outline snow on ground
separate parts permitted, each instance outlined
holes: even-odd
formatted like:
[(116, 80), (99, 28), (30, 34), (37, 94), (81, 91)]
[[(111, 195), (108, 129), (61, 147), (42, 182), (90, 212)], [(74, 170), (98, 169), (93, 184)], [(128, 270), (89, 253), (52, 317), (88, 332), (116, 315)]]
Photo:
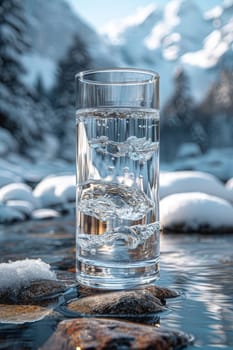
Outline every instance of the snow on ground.
[(55, 280), (57, 275), (50, 269), (50, 265), (44, 262), (40, 259), (24, 259), (26, 260), (14, 261), (16, 262), (2, 263), (0, 265), (0, 277), (1, 275), (0, 284), (0, 291), (13, 290), (17, 290), (20, 288), (29, 286), (31, 281), (42, 280), (40, 279)]
[[(54, 159), (44, 157), (40, 152), (32, 157), (33, 161), (21, 155), (14, 152), (10, 152), (4, 158), (0, 156), (0, 186), (1, 188), (4, 184), (16, 182), (24, 182), (29, 183), (36, 184), (47, 176), (54, 174), (58, 175), (63, 174), (74, 174), (75, 170), (75, 166), (61, 159)], [(8, 177), (8, 181), (4, 178)], [(51, 145), (48, 146), (51, 148)]]
[[(65, 213), (73, 213), (75, 206), (75, 166), (61, 160), (47, 161), (44, 159), (39, 158), (35, 164), (19, 155), (12, 153), (11, 160), (0, 158), (0, 224), (9, 224), (14, 222), (28, 220), (28, 219), (39, 220), (58, 217)], [(203, 212), (201, 218), (205, 215), (208, 219), (208, 223), (216, 221), (215, 209), (208, 210), (213, 206), (206, 195), (213, 196), (221, 200), (227, 200), (228, 202), (226, 211), (224, 215), (228, 216), (233, 214), (229, 212), (229, 205), (232, 209), (233, 199), (233, 149), (213, 150), (204, 155), (200, 155), (198, 149), (192, 145), (187, 145), (181, 150), (179, 155), (175, 161), (169, 164), (161, 164), (166, 171), (161, 171), (160, 178), (160, 190), (162, 214), (161, 219), (163, 224), (164, 216), (164, 202), (168, 211), (170, 207), (175, 210), (180, 214), (170, 216), (169, 220), (176, 217), (185, 213), (181, 204), (182, 200), (186, 209), (195, 216), (199, 202)], [(198, 201), (195, 194), (190, 195), (190, 192), (196, 192), (205, 199)], [(205, 166), (206, 171), (198, 171), (196, 170)], [(186, 219), (192, 221), (191, 213)], [(177, 206), (175, 201), (169, 199), (172, 198), (177, 198)], [(225, 186), (222, 180), (226, 181)], [(173, 222), (169, 221), (169, 226)], [(222, 222), (220, 217), (219, 223)], [(207, 171), (211, 169), (210, 173)], [(221, 176), (214, 176), (217, 174)], [(173, 197), (171, 195), (179, 196)]]
[(160, 197), (163, 198), (167, 196), (175, 193), (190, 192), (201, 192), (217, 196), (223, 198), (227, 200), (233, 199), (232, 196), (222, 183), (215, 177), (213, 175), (202, 172), (192, 171), (178, 171), (176, 172), (164, 172), (166, 173), (161, 172), (160, 179)]
[[(8, 223), (25, 220), (30, 218), (38, 220), (41, 219), (55, 218), (60, 216), (59, 210), (65, 212), (69, 211), (74, 208), (75, 196), (75, 175), (59, 175), (57, 176), (53, 176), (47, 177), (38, 183), (34, 190), (28, 185), (24, 183), (14, 183), (6, 185), (0, 188), (0, 223)], [(54, 210), (53, 207), (56, 207), (58, 210)]]
[(34, 196), (33, 195), (32, 190), (30, 186), (23, 183), (12, 183), (7, 185), (0, 188), (0, 202), (6, 203), (7, 201), (12, 200), (22, 200), (32, 204), (35, 208), (36, 206), (36, 200)]
[(207, 153), (199, 155), (197, 153), (196, 156), (189, 154), (185, 158), (183, 154), (180, 158), (178, 153), (174, 160), (168, 164), (162, 164), (162, 167), (167, 168), (174, 171), (187, 169), (206, 172), (216, 176), (216, 177), (225, 182), (230, 178), (233, 177), (233, 147), (228, 147), (230, 148), (210, 149)]
[(37, 198), (40, 203), (41, 207), (45, 207), (52, 206), (58, 204), (65, 203), (68, 201), (75, 201), (75, 175), (65, 175), (63, 176), (54, 176), (48, 177), (42, 180), (35, 188), (33, 192), (35, 198)]
[(225, 200), (218, 197), (203, 193), (193, 192), (187, 193), (178, 193), (165, 197), (160, 203), (160, 212), (161, 228), (164, 229), (186, 231), (197, 231), (201, 228), (206, 227), (212, 231), (213, 230), (226, 231), (233, 230), (233, 208), (231, 204)]
[(25, 218), (30, 218), (34, 209), (34, 208), (33, 204), (25, 200), (20, 200), (14, 199), (12, 200), (8, 200), (6, 203), (8, 207), (8, 208), (12, 208), (19, 212), (23, 214)]
[(55, 210), (51, 209), (38, 209), (34, 211), (33, 211), (32, 215), (32, 219), (37, 220), (46, 219), (50, 219), (55, 218), (60, 216), (59, 212)]
[(12, 153), (7, 159), (0, 159), (0, 224), (7, 224), (28, 219), (34, 219), (39, 220), (53, 218), (60, 216), (60, 212), (69, 212), (74, 209), (75, 193), (75, 183), (74, 166), (62, 160), (47, 161), (39, 158), (37, 162), (33, 163), (16, 153)]

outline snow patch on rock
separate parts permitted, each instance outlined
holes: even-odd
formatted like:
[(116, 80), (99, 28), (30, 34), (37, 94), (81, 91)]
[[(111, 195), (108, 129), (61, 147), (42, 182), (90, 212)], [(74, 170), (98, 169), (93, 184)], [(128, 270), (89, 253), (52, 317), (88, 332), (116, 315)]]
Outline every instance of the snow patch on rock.
[(169, 195), (177, 193), (192, 192), (201, 192), (212, 195), (229, 200), (231, 199), (231, 196), (223, 184), (214, 176), (210, 174), (202, 172), (194, 171), (177, 171), (175, 172), (169, 172), (161, 173), (160, 178), (160, 197), (163, 198)]
[(40, 280), (42, 279), (55, 280), (56, 276), (55, 272), (51, 271), (50, 265), (44, 262), (40, 259), (27, 259), (13, 262), (3, 263), (0, 264), (0, 273), (1, 277), (0, 282), (0, 291), (13, 290), (17, 291), (18, 289), (29, 286), (32, 281)]
[(75, 175), (64, 175), (62, 176), (56, 176), (48, 177), (42, 180), (35, 188), (33, 192), (34, 195), (40, 202), (41, 207), (47, 207), (56, 205), (64, 203), (68, 201), (75, 201)]
[(13, 183), (5, 186), (0, 189), (0, 201), (5, 203), (6, 202), (10, 200), (21, 200), (26, 201), (30, 203), (34, 206), (36, 206), (36, 201), (33, 195), (31, 187), (23, 183)]
[(168, 196), (160, 201), (160, 216), (162, 229), (167, 229), (172, 230), (178, 227), (182, 230), (189, 231), (198, 231), (202, 227), (207, 227), (214, 230), (218, 229), (221, 231), (233, 229), (233, 208), (230, 203), (223, 199), (203, 193), (193, 192), (187, 193), (179, 193)]

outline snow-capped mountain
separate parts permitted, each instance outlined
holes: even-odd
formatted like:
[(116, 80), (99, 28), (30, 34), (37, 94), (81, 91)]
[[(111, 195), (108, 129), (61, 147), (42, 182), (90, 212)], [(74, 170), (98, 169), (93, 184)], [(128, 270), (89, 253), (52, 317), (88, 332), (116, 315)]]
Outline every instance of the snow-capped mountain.
[(28, 32), (31, 39), (31, 50), (22, 59), (28, 73), (24, 78), (25, 82), (32, 86), (40, 75), (46, 88), (51, 88), (54, 82), (58, 62), (66, 55), (68, 49), (72, 44), (75, 34), (83, 39), (91, 56), (98, 66), (110, 65), (116, 65), (115, 61), (112, 57), (109, 47), (105, 44), (103, 39), (79, 17), (73, 11), (65, 0), (52, 1), (30, 0), (24, 0), (27, 19), (29, 24)]
[(162, 8), (160, 8), (150, 5), (117, 24), (116, 22), (111, 25), (106, 26), (102, 33), (115, 45), (118, 45), (121, 54), (127, 65), (138, 66), (153, 69), (159, 72), (161, 76), (161, 99), (162, 105), (172, 93), (172, 80), (176, 68), (182, 66), (188, 74), (190, 79), (192, 94), (197, 101), (201, 101), (206, 93), (209, 87), (217, 78), (221, 66), (226, 63), (233, 65), (233, 1), (226, 1), (222, 4), (204, 13), (200, 9), (195, 1), (189, 0), (171, 0)]
[[(233, 0), (226, 1), (207, 12), (203, 13), (194, 0), (170, 0), (163, 8), (156, 6), (154, 2), (143, 8), (139, 8), (136, 13), (123, 19), (119, 22), (107, 24), (103, 31), (104, 39), (99, 35), (82, 20), (69, 6), (65, 0), (53, 1), (25, 0), (26, 9), (29, 21), (29, 32), (32, 40), (32, 50), (23, 57), (23, 62), (27, 69), (28, 73), (25, 77), (26, 82), (33, 85), (40, 74), (47, 89), (53, 85), (58, 62), (64, 57), (76, 34), (83, 38), (96, 66), (130, 66), (148, 68), (158, 71), (161, 76), (161, 102), (162, 106), (173, 92), (173, 78), (176, 68), (183, 67), (189, 76), (192, 94), (197, 101), (201, 101), (212, 83), (217, 79), (220, 67), (223, 63), (231, 66), (233, 50)], [(110, 45), (106, 44), (106, 36), (108, 40)]]

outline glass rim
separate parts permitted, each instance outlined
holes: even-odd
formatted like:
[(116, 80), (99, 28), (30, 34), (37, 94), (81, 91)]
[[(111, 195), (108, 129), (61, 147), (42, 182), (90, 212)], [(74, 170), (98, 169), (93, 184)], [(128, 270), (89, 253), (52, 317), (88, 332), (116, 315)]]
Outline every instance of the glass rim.
[[(147, 69), (135, 68), (127, 68), (114, 67), (110, 68), (99, 68), (81, 71), (79, 73), (75, 74), (75, 79), (83, 83), (94, 85), (144, 85), (154, 83), (154, 82), (159, 80), (160, 79), (160, 75), (155, 71)], [(133, 73), (137, 73), (141, 74), (148, 75), (148, 79), (137, 80), (116, 81), (111, 82), (100, 80), (92, 80), (85, 77), (89, 75), (97, 73), (110, 73), (112, 72)]]

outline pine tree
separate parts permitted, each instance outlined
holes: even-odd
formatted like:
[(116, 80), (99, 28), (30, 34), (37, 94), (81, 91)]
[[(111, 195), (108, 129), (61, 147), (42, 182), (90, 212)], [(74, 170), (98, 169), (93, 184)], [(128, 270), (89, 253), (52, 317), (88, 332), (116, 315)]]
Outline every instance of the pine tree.
[(189, 128), (191, 121), (192, 123), (193, 105), (193, 101), (190, 93), (188, 77), (183, 69), (178, 69), (175, 74), (174, 79), (174, 92), (172, 96), (165, 106), (164, 111), (166, 118), (166, 123), (168, 124), (180, 126), (183, 128)]
[[(183, 69), (178, 69), (174, 77), (174, 92), (173, 94), (166, 104), (163, 111), (164, 118), (164, 122), (162, 125), (162, 130), (161, 132), (165, 134), (164, 143), (162, 140), (162, 148), (165, 142), (166, 153), (171, 146), (170, 142), (175, 147), (172, 147), (174, 152), (176, 151), (178, 146), (183, 143), (188, 142), (196, 142), (200, 147), (202, 151), (205, 151), (207, 146), (206, 141), (206, 134), (201, 122), (196, 117), (194, 114), (194, 102), (190, 92), (189, 84), (189, 80), (187, 75)], [(176, 154), (173, 152), (173, 156)], [(169, 143), (170, 147), (168, 147)]]
[(51, 99), (56, 112), (57, 122), (56, 130), (62, 147), (61, 148), (62, 155), (67, 159), (74, 160), (75, 156), (74, 148), (75, 138), (75, 75), (80, 71), (85, 70), (91, 67), (92, 61), (90, 54), (89, 54), (85, 43), (77, 34), (74, 38), (73, 43), (63, 60), (60, 63), (58, 69), (57, 82), (51, 94)]
[(233, 98), (232, 100), (233, 92), (233, 69), (222, 68), (219, 74), (217, 81), (212, 85), (207, 94), (200, 107), (200, 111), (208, 118), (214, 115), (223, 115), (232, 116), (233, 108)]
[(30, 154), (30, 147), (38, 145), (36, 141), (41, 141), (49, 131), (53, 113), (49, 105), (45, 100), (39, 101), (35, 89), (29, 90), (22, 81), (23, 74), (25, 74), (25, 69), (22, 63), (22, 55), (28, 51), (30, 47), (27, 32), (27, 23), (24, 8), (23, 1), (19, 0), (1, 0), (0, 7), (0, 102), (0, 126), (9, 130), (17, 141), (19, 150)]
[(232, 100), (233, 92), (233, 67), (232, 54), (231, 57), (231, 66), (223, 66), (221, 70), (217, 79), (210, 88), (206, 96), (202, 102), (197, 108), (197, 112), (202, 118), (205, 124), (205, 128), (207, 131), (211, 146), (214, 147), (232, 146), (233, 132), (233, 98)]
[(1, 61), (0, 80), (2, 84), (12, 92), (17, 92), (17, 89), (22, 89), (22, 84), (20, 80), (20, 75), (26, 72), (20, 60), (21, 55), (29, 48), (29, 43), (27, 39), (26, 32), (26, 22), (24, 16), (22, 5), (20, 0), (1, 0), (0, 17), (0, 53)]
[(26, 39), (26, 25), (23, 13), (22, 5), (20, 4), (20, 0), (1, 0), (0, 15), (0, 96), (1, 100), (0, 111), (0, 125), (9, 129), (16, 127), (16, 123), (12, 113), (14, 109), (14, 106), (17, 101), (17, 96), (25, 94), (25, 90), (20, 78), (25, 71), (20, 60), (21, 55), (28, 49), (29, 45)]

